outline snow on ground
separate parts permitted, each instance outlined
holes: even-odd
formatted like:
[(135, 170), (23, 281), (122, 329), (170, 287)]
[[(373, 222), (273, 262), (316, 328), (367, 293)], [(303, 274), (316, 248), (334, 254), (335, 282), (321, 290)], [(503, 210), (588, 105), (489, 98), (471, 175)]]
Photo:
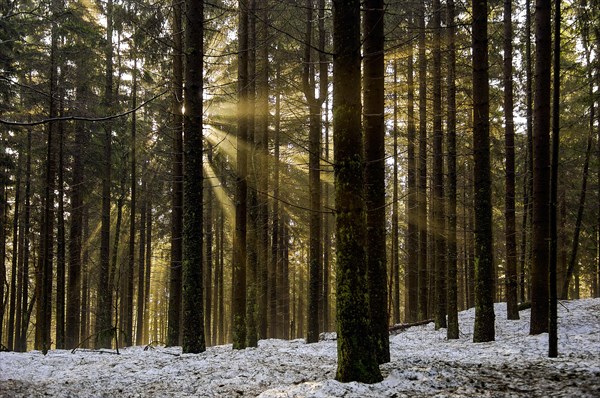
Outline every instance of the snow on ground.
[(520, 321), (505, 321), (505, 304), (496, 304), (496, 342), (472, 344), (474, 310), (459, 313), (460, 340), (447, 341), (445, 329), (435, 331), (432, 324), (411, 328), (391, 337), (391, 362), (382, 366), (384, 380), (378, 384), (339, 383), (334, 380), (336, 368), (336, 341), (329, 340), (307, 345), (303, 341), (261, 340), (258, 348), (234, 351), (231, 345), (212, 347), (202, 354), (182, 354), (179, 347), (148, 349), (137, 347), (121, 350), (121, 355), (80, 350), (74, 353), (64, 350), (52, 350), (45, 356), (38, 351), (23, 353), (0, 353), (0, 397), (220, 397), (259, 396), (263, 398), (304, 397), (600, 397), (600, 299), (561, 302), (559, 306), (559, 358), (547, 359), (547, 334), (529, 337), (529, 310), (522, 311)]

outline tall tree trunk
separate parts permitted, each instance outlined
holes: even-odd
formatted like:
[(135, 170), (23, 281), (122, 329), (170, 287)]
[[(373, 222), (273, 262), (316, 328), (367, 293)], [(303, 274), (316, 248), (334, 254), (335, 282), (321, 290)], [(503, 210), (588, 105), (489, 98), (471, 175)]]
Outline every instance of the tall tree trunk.
[(181, 340), (180, 326), (181, 320), (182, 274), (182, 227), (183, 191), (183, 139), (182, 135), (183, 121), (182, 111), (183, 97), (183, 64), (182, 27), (182, 2), (178, 0), (172, 0), (173, 14), (173, 40), (174, 44), (173, 53), (173, 94), (172, 101), (173, 125), (172, 188), (171, 242), (171, 260), (169, 278), (169, 298), (167, 344), (172, 346), (180, 344)]
[[(112, 327), (112, 288), (109, 284), (110, 260), (109, 256), (110, 236), (111, 184), (112, 128), (111, 123), (107, 122), (104, 126), (104, 143), (102, 183), (101, 237), (98, 288), (97, 292), (95, 333), (96, 337), (96, 348), (107, 348), (111, 347)], [(106, 7), (107, 26), (105, 51), (106, 61), (106, 77), (104, 99), (104, 107), (109, 111), (113, 102), (113, 43), (112, 39), (113, 27), (113, 0), (108, 0)]]
[[(209, 346), (214, 344), (212, 337), (213, 324), (212, 319), (212, 295), (214, 262), (213, 249), (213, 198), (212, 187), (215, 182), (208, 179), (205, 180), (205, 219), (204, 223), (205, 231), (205, 244), (206, 254), (204, 280), (204, 306), (205, 310), (204, 317), (204, 323), (206, 339)], [(213, 149), (212, 144), (207, 143), (207, 158), (209, 166), (213, 166)]]
[[(13, 216), (13, 236), (12, 240), (13, 246), (11, 264), (11, 278), (9, 288), (10, 288), (9, 309), (8, 326), (7, 347), (9, 351), (15, 350), (15, 330), (20, 330), (15, 327), (15, 323), (17, 308), (17, 290), (21, 287), (17, 284), (18, 264), (18, 257), (20, 256), (19, 239), (19, 214), (21, 182), (22, 158), (22, 152), (19, 151), (16, 174), (15, 191), (15, 197)], [(4, 279), (0, 279), (0, 283), (4, 283)], [(3, 295), (0, 301), (2, 301)]]
[[(89, 245), (85, 244), (82, 251), (82, 261), (81, 265), (82, 283), (81, 313), (80, 332), (81, 339), (87, 338), (91, 329), (90, 324), (91, 303), (90, 296), (90, 280), (88, 272), (89, 268)], [(89, 206), (85, 205), (83, 209), (82, 220), (82, 242), (88, 242), (90, 236), (89, 219)], [(82, 345), (86, 348), (90, 347), (90, 344), (86, 342)]]
[[(148, 194), (146, 206), (146, 241), (145, 270), (144, 275), (145, 279), (144, 288), (143, 306), (144, 310), (143, 323), (142, 322), (143, 328), (142, 342), (150, 343), (149, 336), (149, 325), (150, 315), (149, 306), (152, 260), (152, 225), (153, 227), (152, 218), (152, 206), (151, 195)], [(141, 327), (139, 323), (137, 327)]]
[(120, 193), (117, 199), (116, 204), (117, 213), (114, 231), (109, 279), (108, 285), (115, 290), (116, 296), (114, 300), (116, 316), (115, 325), (118, 325), (119, 331), (118, 335), (119, 339), (119, 345), (132, 346), (132, 341), (131, 332), (127, 333), (128, 327), (131, 323), (131, 310), (127, 299), (129, 284), (128, 269), (125, 268), (126, 265), (120, 265), (119, 251), (120, 243), (122, 238), (121, 233), (123, 217), (123, 210), (126, 194), (126, 177), (124, 172), (121, 177), (120, 185), (119, 189)]
[[(406, 318), (407, 322), (414, 322), (418, 320), (419, 316), (418, 310), (419, 306), (419, 272), (418, 263), (419, 259), (418, 200), (417, 171), (415, 109), (414, 85), (414, 65), (413, 46), (410, 42), (408, 52), (407, 81), (408, 91), (407, 95), (408, 113), (407, 138), (408, 144), (407, 153), (408, 159), (407, 169), (408, 199), (407, 205), (408, 223), (408, 228), (406, 237), (408, 284), (406, 298), (408, 302), (408, 310)], [(413, 12), (410, 10), (409, 19), (409, 26), (414, 27), (414, 19)], [(394, 322), (400, 322), (399, 313)], [(395, 169), (395, 179), (397, 178)], [(399, 268), (399, 263), (395, 266)], [(399, 291), (394, 294), (399, 295)], [(396, 199), (393, 204), (396, 205)], [(395, 269), (394, 272), (400, 272)], [(394, 95), (397, 96), (396, 90)], [(399, 297), (394, 300), (399, 300)]]
[(185, 72), (184, 101), (186, 112), (184, 116), (184, 159), (183, 202), (183, 335), (182, 349), (184, 353), (197, 353), (205, 351), (204, 319), (203, 310), (203, 189), (203, 170), (202, 166), (203, 148), (202, 136), (203, 102), (203, 55), (204, 3), (200, 0), (186, 0), (185, 51)]
[[(87, 132), (84, 122), (79, 121), (75, 123), (75, 141), (73, 150), (71, 195), (70, 196), (71, 212), (69, 232), (67, 297), (66, 318), (66, 332), (65, 337), (66, 349), (75, 348), (79, 342), (81, 322), (81, 299), (82, 257), (83, 198), (84, 192), (83, 185), (85, 176), (84, 167), (84, 149), (87, 143)], [(77, 81), (76, 96), (79, 106), (85, 106), (85, 100), (87, 96), (88, 88), (85, 83), (85, 73), (87, 63), (84, 59), (77, 67)]]
[(257, 185), (258, 217), (258, 240), (257, 244), (258, 278), (260, 288), (258, 292), (258, 338), (268, 338), (268, 295), (270, 287), (268, 273), (268, 248), (269, 244), (268, 227), (268, 172), (269, 168), (268, 161), (269, 155), (268, 148), (269, 126), (269, 70), (268, 66), (269, 60), (269, 34), (268, 30), (269, 18), (269, 1), (260, 1), (260, 7), (257, 11), (258, 15), (257, 36), (257, 45), (260, 50), (257, 55), (256, 98), (256, 133), (255, 137), (257, 154), (257, 162), (259, 171)]
[(561, 299), (566, 300), (569, 295), (569, 288), (570, 280), (578, 271), (578, 264), (577, 259), (580, 235), (583, 218), (587, 188), (587, 183), (589, 171), (589, 167), (594, 133), (592, 128), (588, 136), (584, 163), (583, 167), (581, 191), (580, 191), (578, 208), (573, 235), (572, 246), (568, 264), (567, 272), (563, 284), (560, 296)]
[[(65, 304), (66, 272), (66, 253), (65, 230), (64, 193), (64, 127), (64, 123), (60, 121), (58, 132), (59, 132), (58, 143), (58, 185), (57, 189), (58, 195), (57, 235), (56, 240), (57, 244), (56, 281), (56, 317), (55, 321), (56, 341), (56, 349), (65, 349)], [(59, 116), (63, 117), (64, 111), (64, 89), (61, 87)]]
[(535, 95), (534, 102), (535, 106), (533, 138), (534, 163), (533, 172), (533, 223), (532, 254), (533, 252), (531, 279), (531, 311), (530, 334), (536, 334), (548, 332), (549, 297), (548, 276), (550, 227), (549, 222), (550, 174), (550, 91), (551, 47), (551, 0), (536, 0), (536, 43), (535, 66)]
[[(49, 122), (47, 130), (47, 152), (45, 178), (44, 209), (41, 226), (39, 266), (40, 279), (39, 296), (37, 301), (36, 318), (36, 348), (45, 352), (50, 349), (51, 343), (52, 293), (53, 273), (54, 223), (54, 205), (56, 181), (56, 149), (58, 130), (58, 122)], [(58, 69), (59, 59), (58, 48), (59, 42), (58, 21), (55, 17), (52, 24), (50, 60), (50, 88), (49, 117), (54, 118), (58, 116)], [(61, 12), (62, 6), (58, 0), (53, 0), (51, 13), (56, 17)]]
[(214, 293), (214, 300), (215, 309), (213, 333), (213, 342), (219, 345), (224, 343), (224, 321), (222, 308), (223, 298), (223, 286), (224, 282), (223, 277), (223, 261), (222, 263), (224, 249), (223, 242), (224, 233), (223, 229), (224, 225), (224, 213), (222, 209), (218, 207), (217, 211), (216, 234), (216, 246), (215, 244), (216, 261)]
[(246, 347), (246, 239), (247, 205), (247, 158), (246, 147), (248, 128), (247, 107), (248, 95), (247, 91), (248, 75), (248, 10), (246, 0), (239, 0), (238, 55), (238, 99), (237, 132), (237, 163), (235, 213), (235, 230), (233, 242), (232, 301), (232, 340), (234, 349), (242, 349)]
[[(548, 356), (554, 358), (558, 356), (558, 340), (557, 331), (558, 327), (557, 302), (557, 264), (558, 250), (557, 245), (558, 241), (557, 234), (557, 210), (558, 188), (559, 147), (560, 99), (560, 38), (561, 16), (560, 0), (555, 0), (554, 32), (553, 85), (552, 128), (552, 151), (550, 205), (550, 251), (549, 274), (549, 345)], [(593, 132), (593, 126), (590, 130), (590, 151)]]
[[(6, 181), (1, 181), (0, 184), (0, 342), (3, 341), (5, 306), (5, 283), (7, 274), (6, 269), (6, 238), (5, 217), (7, 206), (5, 198), (6, 194)], [(5, 151), (3, 138), (0, 134), (0, 150)], [(0, 173), (3, 174), (7, 172), (6, 167), (4, 166), (0, 169)], [(36, 275), (36, 288), (41, 287), (38, 277)], [(37, 343), (37, 328), (36, 330), (36, 345)]]
[[(322, 128), (321, 113), (321, 108), (327, 94), (327, 69), (322, 67), (319, 70), (319, 97), (315, 97), (316, 83), (316, 78), (314, 65), (316, 61), (313, 48), (313, 22), (314, 4), (313, 0), (306, 0), (306, 26), (303, 73), (302, 77), (304, 94), (308, 103), (309, 111), (309, 195), (310, 199), (309, 232), (309, 276), (307, 334), (307, 343), (317, 342), (319, 337), (319, 320), (321, 315), (322, 283), (322, 232), (320, 163), (321, 153), (321, 132)], [(318, 31), (320, 39), (317, 45), (320, 50), (324, 52), (324, 26), (322, 22), (322, 2), (319, 2), (319, 24)], [(320, 67), (324, 64), (324, 60), (319, 58)]]
[(365, 194), (363, 171), (363, 149), (360, 118), (361, 105), (360, 78), (361, 73), (360, 38), (360, 2), (356, 0), (333, 0), (333, 12), (334, 80), (333, 106), (334, 110), (334, 141), (336, 224), (337, 253), (336, 282), (338, 349), (338, 363), (336, 379), (342, 382), (356, 381), (366, 383), (372, 383), (383, 380), (377, 362), (376, 352), (370, 333), (364, 334), (370, 329), (368, 285), (367, 280)]
[(427, 223), (427, 91), (427, 63), (425, 43), (425, 2), (423, 0), (419, 2), (418, 15), (418, 41), (419, 95), (419, 143), (418, 166), (418, 192), (417, 196), (418, 212), (419, 249), (418, 264), (418, 290), (419, 288), (418, 315), (419, 319), (423, 320), (428, 318), (428, 296), (427, 281), (428, 277), (427, 266), (427, 254), (428, 250), (427, 241), (428, 232)]
[(457, 297), (458, 293), (457, 282), (457, 203), (456, 130), (456, 40), (455, 5), (454, 0), (448, 0), (446, 9), (447, 15), (448, 70), (447, 124), (447, 185), (448, 189), (447, 196), (447, 293), (447, 312), (448, 318), (447, 339), (459, 339), (458, 308)]
[(256, 99), (255, 93), (256, 65), (256, 0), (248, 0), (248, 83), (247, 87), (248, 99), (247, 113), (248, 121), (247, 139), (248, 149), (247, 169), (248, 173), (247, 211), (246, 274), (247, 295), (246, 312), (246, 343), (248, 347), (257, 347), (258, 343), (257, 324), (257, 299), (258, 291), (257, 268), (257, 235), (258, 223), (257, 200), (257, 176), (259, 172), (256, 167), (256, 148), (254, 139), (256, 127), (255, 123)]
[(513, 106), (514, 108), (513, 93), (513, 78), (512, 33), (513, 29), (512, 22), (512, 0), (504, 0), (504, 20), (503, 24), (504, 40), (504, 58), (503, 62), (504, 92), (505, 134), (505, 156), (506, 160), (505, 173), (505, 234), (506, 256), (506, 273), (505, 277), (507, 310), (507, 319), (512, 320), (519, 319), (517, 292), (517, 252), (515, 210), (515, 155)]
[[(22, 287), (25, 281), (24, 268), (24, 246), (25, 240), (24, 233), (23, 212), (21, 207), (22, 198), (21, 200), (22, 189), (23, 157), (25, 157), (25, 152), (21, 146), (18, 167), (18, 176), (21, 177), (17, 179), (16, 188), (16, 194), (17, 192), (19, 197), (18, 201), (15, 195), (15, 213), (20, 214), (17, 218), (18, 222), (18, 242), (17, 240), (18, 248), (12, 253), (17, 253), (17, 266), (16, 297), (15, 319), (14, 332), (15, 333), (13, 349), (15, 351), (20, 351), (21, 341), (21, 333), (23, 316), (23, 312), (27, 309), (22, 307)], [(16, 205), (19, 202), (19, 206)]]
[(519, 283), (519, 296), (522, 303), (528, 300), (529, 289), (526, 289), (526, 272), (530, 267), (532, 255), (532, 219), (533, 205), (532, 201), (533, 189), (533, 92), (532, 88), (533, 82), (532, 72), (531, 27), (531, 9), (530, 0), (526, 0), (525, 7), (526, 11), (525, 32), (525, 39), (526, 49), (525, 53), (526, 69), (526, 149), (526, 169), (524, 177), (524, 204), (522, 226), (521, 251)]
[(281, 269), (281, 279), (279, 284), (281, 287), (282, 299), (283, 339), (291, 339), (290, 307), (290, 292), (289, 269), (289, 251), (290, 241), (289, 230), (290, 232), (289, 223), (289, 217), (284, 207), (282, 209), (282, 216), (280, 228), (281, 233), (280, 254), (282, 271)]
[[(323, 224), (323, 296), (322, 303), (323, 331), (331, 331), (330, 313), (331, 311), (330, 299), (331, 291), (331, 251), (332, 247), (331, 226), (331, 221), (332, 217), (330, 199), (330, 184), (327, 180), (323, 185), (323, 201), (324, 205)], [(325, 142), (324, 161), (330, 163), (330, 147), (329, 143), (330, 139), (329, 128), (330, 130), (329, 116), (330, 104), (329, 96), (327, 96), (325, 108)]]
[(490, 154), (489, 121), (489, 76), (488, 53), (488, 7), (487, 0), (473, 2), (472, 10), (473, 14), (473, 23), (472, 27), (473, 37), (473, 137), (474, 159), (474, 173), (475, 249), (475, 319), (473, 341), (478, 342), (494, 341), (495, 337), (494, 318), (494, 268), (493, 253)]
[(367, 244), (366, 248), (368, 292), (370, 309), (371, 332), (374, 339), (376, 356), (379, 363), (390, 362), (387, 299), (386, 231), (385, 180), (385, 159), (384, 92), (384, 0), (366, 0), (365, 5), (366, 9), (363, 20), (364, 39), (363, 80), (364, 116), (365, 178), (367, 226)]
[[(123, 276), (126, 281), (126, 287), (122, 299), (125, 304), (124, 308), (126, 309), (124, 316), (126, 318), (125, 327), (126, 345), (129, 346), (133, 344), (133, 307), (135, 258), (136, 238), (137, 190), (138, 179), (137, 170), (137, 142), (136, 138), (137, 130), (137, 113), (133, 111), (131, 119), (130, 156), (131, 156), (130, 173), (130, 188), (131, 192), (130, 207), (130, 225), (129, 232), (128, 261), (126, 271)], [(137, 105), (137, 57), (134, 53), (134, 63), (132, 73), (132, 109), (135, 109)], [(141, 232), (143, 221), (143, 216), (140, 219), (140, 230)], [(139, 261), (143, 263), (143, 255)], [(140, 248), (143, 242), (140, 239)], [(136, 338), (136, 343), (139, 343)]]
[(147, 176), (146, 169), (146, 162), (143, 162), (142, 183), (141, 194), (143, 198), (140, 207), (139, 245), (138, 270), (137, 274), (138, 282), (137, 286), (136, 329), (136, 345), (141, 345), (143, 340), (144, 308), (144, 295), (145, 291), (144, 286), (145, 281), (146, 251), (146, 244), (147, 240), (146, 235), (146, 222), (147, 204), (148, 206), (147, 198), (149, 194), (146, 180)]
[(22, 312), (21, 327), (19, 331), (18, 351), (23, 352), (27, 351), (27, 333), (30, 317), (28, 309), (29, 303), (29, 283), (30, 249), (30, 228), (31, 206), (31, 181), (32, 151), (32, 133), (31, 129), (27, 129), (27, 151), (25, 171), (25, 196), (24, 203), (25, 211), (23, 223), (23, 271), (23, 283), (21, 286), (21, 304)]
[[(394, 78), (393, 99), (393, 158), (394, 164), (393, 168), (392, 195), (392, 232), (391, 255), (391, 278), (392, 280), (389, 305), (392, 324), (400, 323), (400, 277), (399, 254), (399, 209), (398, 202), (399, 198), (398, 191), (398, 163), (399, 159), (398, 152), (398, 72), (397, 58), (393, 60), (393, 74)], [(411, 263), (409, 258), (406, 268), (405, 286), (407, 294), (405, 296), (405, 318), (410, 318), (410, 310), (411, 298), (409, 292), (411, 291), (410, 270)], [(408, 157), (409, 169), (411, 164), (414, 166), (414, 144), (410, 144), (411, 138), (408, 138), (409, 146), (411, 151)], [(414, 179), (414, 170), (411, 170), (408, 177)], [(409, 69), (412, 65), (412, 59), (409, 55)], [(410, 230), (407, 234), (407, 240), (409, 236), (413, 238)], [(407, 241), (407, 249), (410, 245)]]
[[(583, 41), (586, 54), (588, 69), (589, 90), (588, 94), (592, 100), (590, 108), (589, 133), (588, 137), (582, 176), (582, 185), (580, 193), (578, 209), (573, 237), (572, 246), (567, 269), (560, 294), (560, 299), (567, 299), (569, 296), (569, 288), (570, 280), (573, 276), (578, 274), (578, 263), (577, 258), (579, 242), (587, 189), (587, 182), (589, 171), (589, 166), (593, 143), (593, 138), (595, 134), (594, 128), (595, 118), (594, 83), (591, 61), (591, 51), (589, 39), (589, 29), (586, 23), (583, 30)], [(555, 41), (560, 38), (555, 33)], [(553, 123), (554, 117), (558, 118), (559, 115), (554, 116), (554, 108), (553, 111)], [(558, 106), (555, 101), (552, 106)], [(559, 64), (554, 67), (559, 68)], [(558, 92), (553, 94), (558, 96)], [(554, 133), (554, 123), (553, 125), (553, 135)], [(555, 51), (557, 46), (555, 42)], [(554, 84), (557, 83), (555, 78)]]
[(433, 0), (433, 103), (433, 184), (433, 235), (435, 251), (434, 267), (435, 277), (435, 328), (447, 328), (446, 315), (447, 308), (446, 299), (447, 294), (446, 277), (446, 259), (445, 224), (444, 181), (443, 131), (442, 124), (441, 51), (441, 4), (439, 0)]
[(279, 160), (279, 133), (281, 118), (281, 88), (280, 67), (277, 63), (275, 83), (276, 83), (274, 126), (273, 149), (273, 197), (274, 197), (272, 213), (272, 239), (270, 269), (270, 281), (269, 285), (270, 293), (270, 322), (271, 329), (270, 333), (272, 337), (282, 338), (283, 334), (282, 328), (281, 305), (281, 292), (280, 277), (281, 271), (280, 240), (281, 231), (280, 227), (279, 184), (279, 171), (280, 167)]

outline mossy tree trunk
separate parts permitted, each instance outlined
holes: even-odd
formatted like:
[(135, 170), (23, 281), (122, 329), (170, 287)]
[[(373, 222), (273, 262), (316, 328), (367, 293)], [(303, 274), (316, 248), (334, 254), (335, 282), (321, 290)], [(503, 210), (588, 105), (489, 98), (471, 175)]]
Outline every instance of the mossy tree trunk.
[(334, 87), (333, 103), (334, 127), (334, 154), (337, 256), (337, 295), (337, 324), (338, 338), (337, 343), (338, 363), (336, 379), (343, 382), (354, 381), (372, 383), (382, 380), (370, 331), (366, 252), (366, 223), (363, 168), (363, 149), (361, 129), (361, 100), (360, 11), (360, 0), (333, 0)]
[(202, 121), (203, 103), (203, 0), (186, 0), (185, 57), (185, 74), (184, 97), (185, 110), (184, 121), (184, 170), (183, 193), (183, 334), (182, 348), (184, 353), (197, 353), (205, 351), (204, 321), (203, 314), (203, 192), (203, 171), (202, 164), (203, 146)]

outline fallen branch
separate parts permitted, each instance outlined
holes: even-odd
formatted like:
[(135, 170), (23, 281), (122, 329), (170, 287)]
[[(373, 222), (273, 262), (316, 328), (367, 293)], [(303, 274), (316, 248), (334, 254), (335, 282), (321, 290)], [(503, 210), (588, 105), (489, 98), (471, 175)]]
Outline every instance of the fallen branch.
[(432, 319), (429, 319), (425, 320), (412, 323), (407, 323), (394, 325), (388, 328), (390, 333), (399, 331), (403, 331), (412, 327), (417, 326), (425, 325), (435, 321)]

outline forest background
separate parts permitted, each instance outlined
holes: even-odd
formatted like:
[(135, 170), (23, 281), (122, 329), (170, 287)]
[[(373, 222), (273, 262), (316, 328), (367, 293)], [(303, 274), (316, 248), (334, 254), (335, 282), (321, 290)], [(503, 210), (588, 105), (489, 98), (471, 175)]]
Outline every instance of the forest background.
[[(195, 197), (184, 199), (184, 132), (183, 83), (192, 69), (183, 65), (195, 54), (189, 44), (189, 15), (180, 1), (3, 1), (0, 21), (1, 103), (0, 266), (0, 343), (9, 350), (19, 350), (164, 343), (185, 346), (186, 302), (185, 247), (201, 248), (202, 302), (197, 306), (207, 344), (255, 345), (258, 339), (306, 337), (314, 341), (322, 331), (335, 330), (337, 287), (334, 182), (334, 55), (332, 3), (323, 1), (204, 2), (201, 17), (201, 65), (200, 113), (202, 178)], [(473, 107), (479, 91), (475, 88), (470, 3), (386, 2), (384, 9), (384, 153), (372, 160), (385, 170), (383, 213), (385, 248), (384, 301), (390, 324), (435, 318), (437, 327), (447, 327), (446, 315), (475, 305), (477, 182), (482, 170), (476, 170)], [(534, 97), (536, 53), (532, 4), (491, 1), (486, 9), (489, 70), (489, 151), (492, 281), (489, 292), (494, 301), (508, 301), (510, 305), (531, 301), (534, 251)], [(585, 1), (563, 2), (560, 59), (560, 156), (557, 197), (558, 292), (562, 298), (600, 297), (600, 128), (598, 107), (600, 29), (597, 4)], [(203, 204), (198, 240), (185, 246), (184, 200)], [(244, 317), (245, 327), (236, 329), (236, 314)], [(240, 119), (248, 124), (240, 137)]]

